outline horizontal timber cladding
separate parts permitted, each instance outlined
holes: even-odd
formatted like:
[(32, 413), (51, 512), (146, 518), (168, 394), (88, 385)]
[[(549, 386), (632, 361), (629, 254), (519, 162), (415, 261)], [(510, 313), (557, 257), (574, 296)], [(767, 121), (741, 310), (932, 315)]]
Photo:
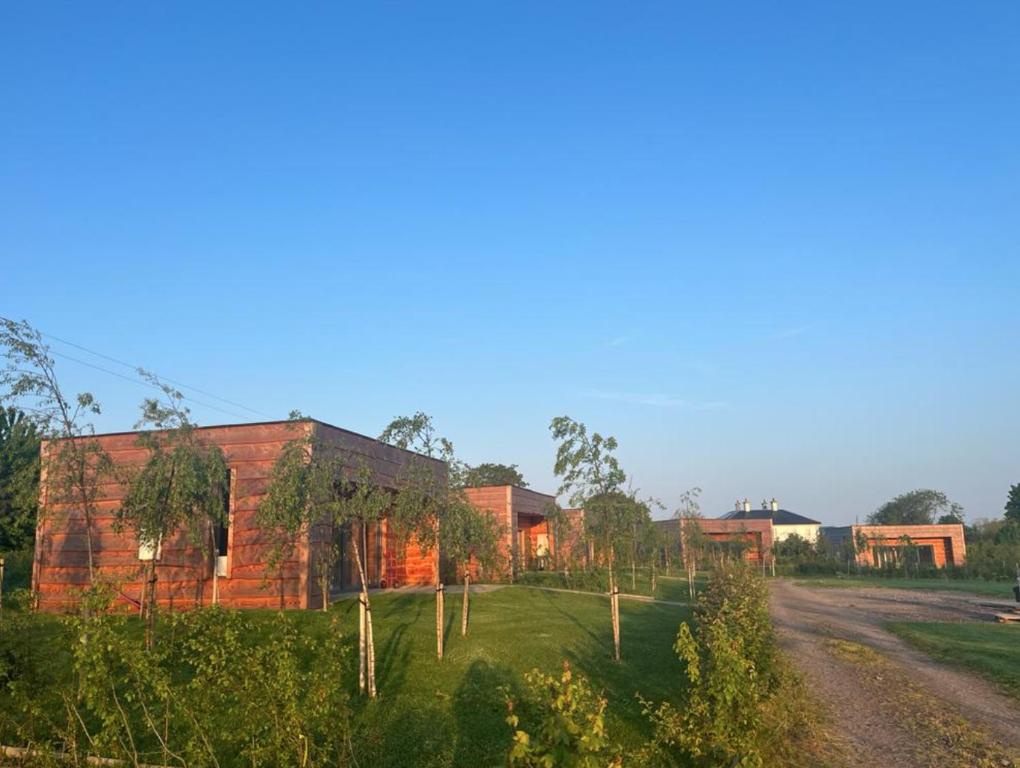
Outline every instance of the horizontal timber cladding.
[[(321, 605), (315, 554), (329, 534), (315, 530), (297, 538), (285, 561), (270, 570), (269, 561), (275, 538), (256, 524), (257, 508), (267, 489), (272, 468), (289, 441), (312, 437), (315, 448), (338, 449), (349, 455), (352, 468), (364, 463), (381, 486), (395, 490), (404, 470), (417, 461), (439, 474), (446, 471), (445, 464), (312, 419), (198, 428), (199, 436), (223, 450), (232, 474), (226, 576), (216, 580), (220, 604), (241, 608), (302, 608)], [(74, 608), (79, 591), (88, 585), (88, 540), (83, 512), (69, 505), (47, 504), (44, 481), (33, 568), (33, 587), (42, 610), (59, 611)], [(115, 479), (102, 483), (96, 501), (93, 528), (93, 551), (97, 573), (115, 582), (119, 608), (136, 610), (142, 595), (146, 563), (140, 560), (138, 543), (132, 531), (115, 532), (115, 515), (126, 493), (126, 484)], [(212, 603), (214, 561), (208, 552), (181, 533), (163, 542), (157, 570), (157, 600), (163, 607), (187, 607)], [(370, 550), (367, 554), (369, 583), (377, 583), (385, 579), (385, 558), (399, 559), (403, 567), (399, 583), (429, 583), (432, 571), (422, 577), (429, 559), (412, 546), (406, 555), (388, 550), (396, 545), (383, 533), (370, 533)], [(92, 437), (118, 468), (140, 467), (149, 454), (139, 443), (139, 433), (119, 433)], [(47, 453), (54, 443), (43, 443), (42, 452), (45, 476)]]
[(966, 558), (966, 548), (962, 524), (934, 524), (930, 525), (851, 525), (852, 541), (857, 542), (865, 539), (866, 545), (858, 550), (857, 561), (863, 566), (881, 566), (881, 557), (880, 550), (895, 550), (909, 543), (913, 547), (929, 549), (933, 566), (939, 567), (964, 565)]
[(470, 571), (473, 578), (498, 578), (511, 574), (514, 567), (528, 567), (530, 560), (529, 553), (534, 551), (539, 534), (544, 534), (552, 541), (546, 517), (549, 506), (555, 503), (555, 496), (509, 485), (466, 488), (464, 492), (468, 500), (473, 506), (490, 514), (500, 527), (499, 561), (494, 573), (484, 574), (473, 564)]
[[(760, 520), (756, 519), (740, 520), (700, 518), (680, 518), (680, 532), (688, 525), (698, 525), (705, 536), (715, 542), (743, 542), (746, 547), (743, 556), (749, 563), (762, 563), (771, 557), (773, 545), (773, 525), (770, 519)], [(684, 541), (681, 535), (681, 546)]]

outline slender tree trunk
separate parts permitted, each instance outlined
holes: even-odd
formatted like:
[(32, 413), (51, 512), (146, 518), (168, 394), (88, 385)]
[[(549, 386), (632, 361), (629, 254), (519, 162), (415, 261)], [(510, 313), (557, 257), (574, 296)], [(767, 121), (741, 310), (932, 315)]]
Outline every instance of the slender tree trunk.
[(365, 694), (367, 687), (367, 649), (366, 606), (363, 592), (359, 592), (358, 605), (359, 603), (359, 693)]
[(153, 557), (149, 562), (149, 571), (148, 592), (147, 597), (148, 603), (146, 619), (145, 646), (147, 650), (151, 650), (154, 644), (154, 637), (156, 618), (155, 618), (157, 602), (156, 596), (157, 590), (157, 577), (155, 551)]
[(469, 600), (470, 578), (469, 563), (465, 563), (463, 591), (462, 608), (462, 620), (461, 622), (462, 636), (466, 636), (468, 631), (469, 611)]
[(324, 568), (324, 572), (320, 579), (320, 589), (322, 597), (322, 603), (321, 610), (324, 612), (328, 612), (329, 602), (329, 573), (328, 568)]
[(219, 601), (218, 566), (218, 549), (216, 545), (216, 534), (215, 529), (210, 520), (210, 540), (212, 556), (212, 604), (217, 605)]
[(80, 503), (85, 518), (86, 536), (88, 555), (89, 583), (93, 584), (95, 580), (95, 566), (92, 510), (88, 492), (87, 467), (84, 446), (74, 448), (77, 452), (76, 456), (78, 473), (76, 479), (80, 496)]
[(651, 564), (650, 574), (651, 586), (651, 591), (653, 596), (655, 595), (657, 582), (656, 577), (656, 568), (654, 559)]
[(356, 536), (352, 536), (351, 540), (358, 570), (361, 589), (359, 597), (359, 691), (366, 693), (372, 699), (376, 695), (374, 640), (372, 628), (371, 608), (370, 604), (365, 570), (360, 547)]

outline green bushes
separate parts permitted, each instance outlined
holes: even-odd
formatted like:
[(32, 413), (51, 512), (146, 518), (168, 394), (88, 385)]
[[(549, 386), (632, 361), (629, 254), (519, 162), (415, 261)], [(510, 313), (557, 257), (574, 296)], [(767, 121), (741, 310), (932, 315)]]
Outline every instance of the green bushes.
[[(557, 678), (535, 670), (525, 675), (527, 692), (521, 702), (506, 698), (510, 712), (506, 722), (514, 729), (513, 744), (508, 755), (508, 765), (523, 768), (599, 768), (621, 765), (619, 749), (611, 745), (606, 733), (605, 719), (606, 699), (595, 694), (587, 680), (574, 676), (568, 663), (564, 661), (562, 674)], [(522, 711), (530, 726), (530, 733), (520, 728)]]
[[(0, 736), (7, 742), (67, 752), (74, 761), (88, 754), (154, 764), (276, 766), (342, 766), (350, 763), (350, 709), (341, 679), (349, 654), (335, 625), (323, 641), (301, 636), (292, 620), (281, 613), (264, 634), (238, 612), (209, 608), (168, 615), (154, 649), (144, 651), (138, 621), (106, 612), (109, 597), (96, 590), (82, 616), (64, 620), (63, 633), (72, 658), (63, 661), (64, 679), (55, 680), (44, 659), (6, 626), (0, 656), (0, 679), (5, 693), (25, 714), (16, 721), (0, 723)], [(40, 690), (58, 701), (40, 702)], [(321, 665), (313, 667), (306, 662), (314, 657)], [(19, 620), (31, 623), (23, 613)]]
[(16, 589), (26, 589), (30, 588), (33, 557), (33, 550), (29, 548), (4, 552), (0, 550), (0, 556), (4, 561), (4, 575), (2, 588), (5, 595)]
[[(693, 629), (687, 622), (681, 624), (674, 647), (683, 667), (683, 696), (679, 704), (641, 701), (654, 733), (644, 750), (628, 758), (628, 763), (653, 767), (668, 766), (759, 768), (766, 765), (811, 765), (813, 749), (806, 742), (813, 723), (802, 687), (778, 652), (768, 609), (768, 595), (764, 579), (740, 564), (721, 568), (713, 574), (700, 600)], [(604, 700), (590, 691), (585, 681), (573, 677), (567, 666), (559, 681), (536, 672), (531, 673), (531, 711), (538, 707), (539, 715), (528, 720), (530, 730), (513, 711), (508, 721), (515, 730), (509, 764), (525, 766), (594, 765), (624, 765), (618, 749), (611, 748), (601, 718)]]
[(712, 578), (700, 601), (695, 628), (682, 624), (674, 647), (684, 667), (687, 688), (685, 702), (680, 706), (665, 703), (655, 706), (646, 702), (645, 711), (654, 724), (654, 736), (649, 748), (653, 764), (756, 767), (764, 765), (774, 735), (770, 733), (768, 710), (783, 680), (768, 610), (768, 596), (764, 580), (746, 567), (727, 567), (718, 571)]
[[(523, 571), (516, 577), (519, 584), (527, 586), (545, 587), (574, 590), (574, 591), (607, 593), (609, 589), (609, 578), (607, 569), (598, 568), (589, 570), (579, 569), (567, 571)], [(643, 567), (637, 575), (636, 590), (631, 590), (631, 579), (626, 568), (616, 576), (621, 592), (652, 595), (648, 569)]]

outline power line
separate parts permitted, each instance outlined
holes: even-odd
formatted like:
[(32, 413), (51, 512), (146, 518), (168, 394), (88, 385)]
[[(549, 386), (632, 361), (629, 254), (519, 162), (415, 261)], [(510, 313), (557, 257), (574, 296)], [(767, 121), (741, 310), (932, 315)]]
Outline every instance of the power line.
[[(191, 385), (166, 377), (156, 374), (161, 380), (206, 396), (243, 410), (272, 419), (271, 415), (265, 413), (236, 402), (220, 397), (215, 394)], [(96, 351), (45, 332), (40, 333), (56, 341), (118, 364), (137, 372), (141, 366), (136, 366), (113, 357)]]
[[(161, 391), (158, 385), (124, 375), (54, 350), (50, 350), (51, 353), (57, 356), (107, 374), (148, 388), (152, 388)], [(244, 416), (196, 399), (185, 395), (184, 399), (201, 406), (223, 413), (235, 418), (244, 419)]]
[[(158, 379), (185, 389), (197, 392), (218, 401), (270, 419), (275, 418), (266, 413), (216, 395), (205, 390), (154, 373)], [(117, 364), (129, 369), (136, 373), (142, 368), (109, 355), (39, 330), (40, 334), (55, 341)], [(158, 385), (119, 373), (55, 350), (49, 350), (55, 355), (118, 378), (144, 386), (159, 389)], [(184, 399), (201, 406), (243, 420), (247, 417), (181, 393)], [(10, 322), (16, 322), (0, 315), (0, 319)]]

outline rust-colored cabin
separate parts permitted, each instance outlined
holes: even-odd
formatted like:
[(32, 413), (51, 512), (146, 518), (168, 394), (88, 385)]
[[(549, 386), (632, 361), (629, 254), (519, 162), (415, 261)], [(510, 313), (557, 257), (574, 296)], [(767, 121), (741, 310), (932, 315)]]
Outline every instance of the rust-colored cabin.
[[(291, 558), (277, 570), (269, 571), (268, 559), (273, 545), (268, 534), (256, 525), (257, 507), (268, 487), (270, 472), (286, 443), (311, 436), (315, 446), (325, 444), (350, 454), (352, 462), (366, 462), (379, 486), (395, 490), (399, 472), (413, 460), (427, 462), (445, 474), (445, 464), (321, 422), (308, 420), (202, 427), (198, 431), (202, 438), (222, 448), (231, 472), (228, 525), (217, 535), (217, 557), (190, 543), (183, 534), (161, 543), (156, 596), (160, 604), (184, 607), (211, 603), (214, 568), (219, 568), (218, 593), (220, 605), (242, 608), (304, 608), (320, 606), (323, 598), (315, 570), (318, 555), (332, 536), (325, 526), (315, 526), (300, 538)], [(32, 584), (42, 610), (63, 611), (74, 606), (76, 592), (88, 583), (87, 549), (83, 513), (79, 510), (47, 506), (44, 489), (37, 531)], [(143, 550), (131, 532), (116, 533), (113, 516), (126, 491), (122, 484), (112, 481), (100, 488), (93, 531), (95, 560), (98, 572), (116, 582), (122, 607), (137, 605), (142, 595), (144, 565)], [(423, 552), (413, 544), (399, 545), (385, 518), (361, 534), (366, 556), (366, 579), (371, 587), (432, 583), (438, 558), (434, 552)], [(117, 467), (142, 465), (148, 454), (138, 444), (138, 432), (96, 435), (95, 439)], [(330, 593), (358, 587), (359, 581), (350, 551), (349, 531), (344, 531), (344, 553), (330, 577)], [(44, 471), (47, 449), (43, 444)]]
[(966, 548), (962, 524), (911, 525), (850, 525), (850, 538), (858, 548), (857, 561), (860, 565), (880, 568), (887, 567), (896, 567), (902, 564), (908, 548), (913, 551), (919, 565), (939, 567), (964, 565), (966, 557)]
[(503, 534), (500, 549), (502, 562), (498, 569), (504, 574), (513, 575), (519, 570), (550, 568), (549, 559), (556, 545), (546, 514), (547, 509), (556, 502), (554, 496), (511, 485), (466, 488), (465, 494), (469, 502), (474, 506), (490, 513), (501, 527)]
[(681, 518), (678, 533), (686, 526), (695, 524), (699, 525), (702, 532), (709, 540), (722, 544), (731, 543), (738, 543), (742, 546), (744, 560), (754, 564), (761, 564), (771, 557), (773, 545), (773, 527), (771, 519), (757, 520), (753, 519), (741, 520), (696, 518)]

